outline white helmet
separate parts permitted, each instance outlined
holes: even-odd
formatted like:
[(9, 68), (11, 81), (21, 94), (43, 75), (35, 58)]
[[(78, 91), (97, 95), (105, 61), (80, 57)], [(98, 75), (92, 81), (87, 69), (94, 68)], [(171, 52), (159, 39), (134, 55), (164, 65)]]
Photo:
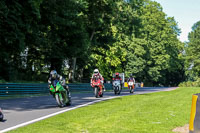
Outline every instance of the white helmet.
[(98, 74), (99, 72), (98, 68), (97, 70), (96, 68), (94, 71), (95, 74)]

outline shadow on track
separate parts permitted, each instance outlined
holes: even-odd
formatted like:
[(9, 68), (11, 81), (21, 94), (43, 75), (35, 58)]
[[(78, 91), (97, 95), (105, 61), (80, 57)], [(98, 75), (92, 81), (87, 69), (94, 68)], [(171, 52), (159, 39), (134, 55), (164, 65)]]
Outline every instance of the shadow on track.
[(4, 100), (0, 100), (0, 105), (3, 110), (7, 110), (22, 111), (26, 111), (36, 109), (45, 109), (58, 107), (56, 102), (54, 98), (51, 97), (53, 96), (44, 96), (40, 97), (36, 97), (26, 98), (8, 99)]
[[(34, 97), (22, 98), (10, 99), (0, 100), (0, 106), (2, 109), (3, 110), (22, 111), (27, 111), (45, 109), (52, 109), (59, 108), (56, 102), (55, 98), (54, 98), (50, 95), (46, 96), (42, 96)], [(118, 95), (115, 95), (114, 92), (110, 91), (109, 92), (105, 92), (104, 96), (101, 98), (95, 98), (93, 93), (92, 91), (88, 93), (73, 93), (71, 94), (72, 98), (72, 105), (68, 107), (73, 107), (79, 105), (96, 100), (108, 97), (118, 96)], [(146, 87), (142, 88), (136, 88), (135, 92), (144, 92), (152, 91), (152, 92), (167, 88), (167, 87)], [(130, 94), (128, 89), (123, 89), (121, 94), (119, 96), (128, 95), (133, 95), (131, 94)], [(135, 94), (136, 93), (132, 94), (135, 95)]]

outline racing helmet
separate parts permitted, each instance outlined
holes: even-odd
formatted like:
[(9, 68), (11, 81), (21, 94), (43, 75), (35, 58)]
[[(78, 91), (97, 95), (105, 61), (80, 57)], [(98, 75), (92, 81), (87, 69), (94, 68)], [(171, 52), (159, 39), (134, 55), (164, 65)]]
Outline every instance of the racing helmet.
[(130, 74), (130, 77), (133, 77), (133, 74)]
[(117, 76), (119, 76), (119, 73), (114, 74)]
[(57, 76), (57, 71), (56, 70), (52, 70), (50, 73), (50, 74), (52, 78), (56, 78)]
[(98, 74), (99, 72), (98, 68), (97, 70), (96, 68), (94, 71), (94, 74)]

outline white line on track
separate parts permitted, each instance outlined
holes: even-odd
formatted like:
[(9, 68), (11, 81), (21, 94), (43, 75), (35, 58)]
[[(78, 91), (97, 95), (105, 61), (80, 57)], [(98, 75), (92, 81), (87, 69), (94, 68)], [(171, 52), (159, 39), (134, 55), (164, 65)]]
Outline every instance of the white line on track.
[(20, 124), (17, 125), (6, 129), (0, 131), (0, 133), (8, 132), (9, 131), (20, 127), (25, 126), (29, 124), (34, 123), (38, 121), (43, 120), (45, 119), (59, 114), (72, 110), (82, 107), (87, 106), (91, 104), (92, 104), (102, 101), (111, 99), (120, 97), (122, 96), (114, 96), (116, 97), (112, 97), (101, 99), (84, 104), (80, 105), (79, 105), (75, 107), (69, 108), (58, 112), (47, 115), (33, 120)]

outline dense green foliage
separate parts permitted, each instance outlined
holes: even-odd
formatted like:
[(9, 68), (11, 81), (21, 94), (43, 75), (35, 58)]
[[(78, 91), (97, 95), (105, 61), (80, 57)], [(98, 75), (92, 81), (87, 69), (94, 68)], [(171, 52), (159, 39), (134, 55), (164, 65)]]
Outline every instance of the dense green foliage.
[(198, 93), (200, 88), (190, 88), (179, 88), (172, 91), (152, 93), (146, 94), (126, 96), (103, 102), (93, 105), (69, 111), (36, 123), (23, 127), (17, 129), (9, 132), (10, 133), (21, 133), (34, 132), (47, 133), (45, 132), (54, 133), (62, 133), (67, 132), (71, 133), (75, 132), (102, 133), (114, 133), (118, 132), (123, 133), (174, 133), (172, 130), (177, 127), (181, 127), (189, 123), (191, 109), (192, 97), (193, 94)]
[(200, 21), (198, 21), (192, 26), (192, 30), (189, 34), (188, 37), (189, 41), (185, 43), (185, 47), (184, 56), (183, 56), (185, 60), (185, 74), (187, 78), (185, 82), (182, 83), (178, 86), (189, 86), (200, 87), (200, 51)]
[(193, 25), (192, 30), (189, 34), (188, 38), (190, 42), (186, 43), (186, 61), (185, 66), (187, 70), (186, 73), (189, 79), (189, 80), (193, 80), (193, 81), (197, 79), (199, 76), (200, 78), (200, 51), (199, 53), (200, 49), (200, 21), (199, 21)]
[(200, 85), (200, 78), (196, 79), (195, 81), (191, 81), (191, 80), (183, 82), (179, 84), (179, 87), (199, 87)]
[(138, 82), (142, 81), (150, 85), (176, 85), (184, 80), (184, 61), (182, 57), (183, 49), (183, 44), (177, 38), (180, 32), (176, 22), (173, 17), (167, 17), (159, 3), (148, 0), (131, 0), (127, 1), (121, 0), (65, 0), (46, 0), (28, 0), (24, 1), (16, 0), (2, 0), (0, 3), (0, 56), (0, 79), (8, 81), (19, 80), (41, 80), (46, 81), (48, 74), (51, 69), (56, 69), (59, 73), (67, 76), (72, 80), (74, 75), (76, 81), (84, 78), (89, 79), (94, 68), (98, 68), (104, 77), (109, 81), (113, 73), (118, 72), (125, 72), (127, 77), (132, 72)]

